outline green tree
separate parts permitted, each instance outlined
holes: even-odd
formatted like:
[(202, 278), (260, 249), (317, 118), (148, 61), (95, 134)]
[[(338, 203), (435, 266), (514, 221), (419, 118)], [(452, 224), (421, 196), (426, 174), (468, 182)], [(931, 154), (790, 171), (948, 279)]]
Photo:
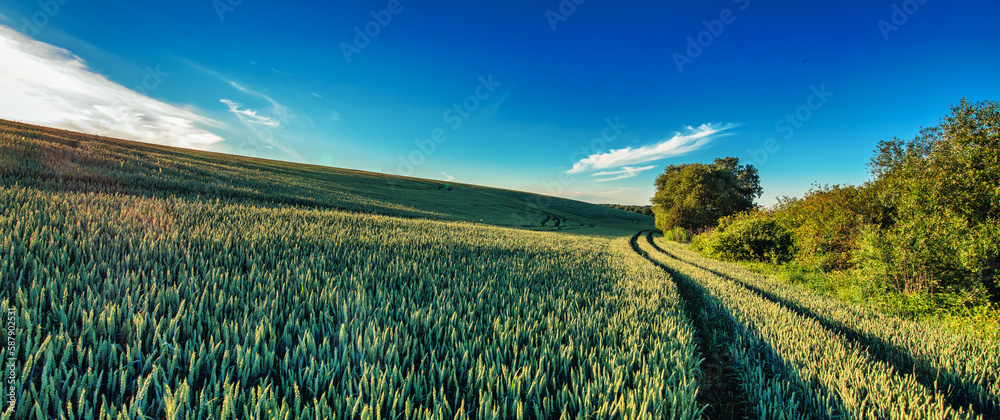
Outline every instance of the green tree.
[(858, 264), (873, 279), (881, 279), (898, 290), (912, 292), (949, 292), (974, 297), (988, 291), (996, 301), (1000, 296), (996, 282), (996, 275), (1000, 237), (1000, 131), (1000, 108), (996, 102), (971, 103), (963, 99), (937, 127), (924, 129), (911, 142), (898, 139), (880, 142), (870, 165), (875, 179), (873, 183), (876, 197), (888, 207), (884, 221), (868, 227), (860, 237)]
[(753, 261), (777, 263), (786, 263), (793, 257), (794, 249), (792, 234), (788, 230), (775, 220), (773, 213), (768, 211), (754, 210), (721, 218), (717, 229), (706, 235), (699, 242), (697, 247), (707, 254), (721, 259), (733, 261)]
[(644, 215), (653, 216), (652, 208), (648, 205), (643, 206), (635, 205), (608, 204), (599, 204), (602, 206), (609, 207), (617, 209), (636, 213)]
[(871, 213), (869, 201), (864, 199), (865, 187), (835, 185), (831, 186), (822, 186), (816, 185), (802, 198), (793, 198), (783, 197), (775, 207), (774, 216), (785, 228), (792, 232), (796, 251), (795, 259), (800, 264), (809, 268), (827, 271), (848, 269), (853, 267), (856, 240), (865, 221), (865, 214)]
[(694, 230), (715, 226), (720, 218), (756, 208), (754, 200), (762, 195), (762, 191), (757, 170), (751, 165), (740, 165), (738, 158), (729, 157), (722, 159), (716, 159), (712, 164), (694, 163), (668, 166), (655, 182), (657, 190), (652, 200), (657, 229), (665, 232), (675, 227)]

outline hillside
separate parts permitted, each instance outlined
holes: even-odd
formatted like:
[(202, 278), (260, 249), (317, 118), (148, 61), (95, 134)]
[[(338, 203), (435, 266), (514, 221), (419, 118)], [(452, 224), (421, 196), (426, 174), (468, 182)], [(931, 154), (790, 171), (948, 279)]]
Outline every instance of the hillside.
[[(675, 416), (691, 420), (699, 415), (693, 335), (668, 276), (630, 251), (619, 218), (636, 222), (627, 232), (653, 226), (650, 218), (570, 200), (553, 199), (549, 206), (526, 204), (541, 197), (525, 193), (166, 148), (5, 122), (0, 140), (0, 306), (7, 317), (15, 387), (23, 390), (5, 405), (3, 418), (156, 419), (299, 418), (479, 418), (606, 417), (613, 412), (628, 418)], [(529, 230), (503, 227), (522, 206), (536, 214)]]
[(538, 230), (559, 230), (601, 226), (614, 226), (642, 229), (653, 226), (651, 217), (572, 200), (514, 191), (463, 184), (198, 151), (102, 137), (8, 121), (0, 119), (0, 175), (3, 185), (17, 184), (42, 190), (107, 192), (147, 196), (177, 196), (255, 201), (263, 205), (293, 205), (404, 217), (481, 223)]
[[(586, 418), (605, 419), (872, 418), (984, 420), (1000, 417), (1000, 344), (956, 333), (940, 326), (874, 312), (704, 256), (653, 231), (651, 217), (559, 198), (542, 207), (534, 194), (168, 148), (4, 122), (0, 136), (0, 310), (7, 320), (6, 383), (20, 391), (5, 399), (3, 419), (427, 418), (431, 419)], [(519, 208), (528, 208), (534, 222), (519, 223), (513, 216)]]

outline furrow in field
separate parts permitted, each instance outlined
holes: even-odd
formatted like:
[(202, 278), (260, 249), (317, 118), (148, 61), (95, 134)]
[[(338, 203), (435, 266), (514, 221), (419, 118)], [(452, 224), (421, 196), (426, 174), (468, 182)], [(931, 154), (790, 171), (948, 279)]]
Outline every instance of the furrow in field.
[(684, 278), (701, 285), (711, 294), (719, 299), (741, 324), (758, 335), (792, 369), (790, 376), (809, 401), (807, 412), (813, 418), (879, 418), (944, 419), (985, 418), (966, 409), (957, 409), (949, 405), (945, 395), (918, 382), (913, 374), (900, 372), (890, 364), (871, 356), (869, 351), (858, 343), (826, 327), (814, 318), (806, 316), (786, 306), (768, 299), (737, 283), (706, 271), (652, 247), (651, 237), (647, 235), (646, 245), (650, 247), (652, 259), (669, 268), (678, 278)]
[(740, 267), (706, 258), (660, 238), (653, 239), (650, 233), (646, 238), (658, 251), (719, 277), (736, 283), (765, 298), (815, 320), (825, 327), (857, 343), (867, 350), (870, 356), (893, 366), (898, 372), (909, 372), (923, 385), (943, 395), (948, 405), (955, 409), (962, 407), (989, 418), (1000, 418), (1000, 387), (997, 382), (1000, 361), (996, 346), (983, 345), (972, 340), (915, 322), (876, 314), (779, 283), (764, 276), (744, 270)]
[[(771, 389), (775, 376), (773, 370), (765, 368), (763, 362), (771, 356), (761, 342), (743, 337), (745, 333), (733, 319), (721, 315), (725, 310), (717, 300), (708, 295), (699, 287), (676, 276), (672, 276), (680, 294), (685, 314), (696, 328), (697, 348), (702, 358), (698, 400), (699, 404), (706, 407), (705, 417), (715, 419), (746, 418), (751, 411), (751, 395)], [(639, 243), (638, 239), (642, 231), (631, 237), (630, 244), (635, 252), (654, 264), (672, 274), (671, 270), (657, 263)], [(764, 401), (760, 397), (753, 401)], [(754, 348), (758, 351), (746, 351)]]

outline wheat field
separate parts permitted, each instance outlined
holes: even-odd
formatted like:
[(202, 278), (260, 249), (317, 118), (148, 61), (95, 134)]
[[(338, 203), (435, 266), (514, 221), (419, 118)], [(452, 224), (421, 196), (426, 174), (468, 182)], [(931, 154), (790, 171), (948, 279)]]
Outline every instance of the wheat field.
[(191, 151), (103, 138), (4, 121), (0, 123), (0, 305), (6, 320), (3, 419), (451, 419), (662, 418), (987, 419), (1000, 417), (1000, 346), (922, 323), (872, 313), (700, 255), (653, 232), (653, 218), (579, 202), (505, 190)]

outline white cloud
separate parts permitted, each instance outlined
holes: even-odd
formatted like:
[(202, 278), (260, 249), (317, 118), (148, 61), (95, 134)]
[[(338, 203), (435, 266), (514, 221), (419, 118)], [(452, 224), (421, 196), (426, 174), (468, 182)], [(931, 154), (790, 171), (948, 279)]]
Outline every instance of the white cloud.
[(341, 121), (341, 115), (339, 112), (335, 111), (331, 111), (329, 118), (330, 120), (338, 122)]
[(293, 117), (293, 116), (289, 108), (279, 103), (269, 96), (249, 88), (247, 88), (231, 80), (227, 79), (220, 75), (218, 76), (240, 91), (249, 95), (256, 96), (265, 100), (270, 103), (271, 107), (270, 111), (273, 116), (274, 114), (277, 118), (264, 117), (262, 116), (259, 118), (271, 120), (274, 123), (288, 123)]
[(595, 182), (604, 182), (635, 177), (640, 173), (655, 168), (657, 165), (649, 165), (651, 166), (637, 167), (624, 166), (620, 171), (604, 171), (592, 174), (592, 176), (598, 176), (619, 175), (614, 177), (600, 179)]
[(0, 70), (0, 90), (4, 99), (0, 102), (0, 117), (31, 123), (144, 142), (199, 149), (209, 149), (212, 144), (223, 142), (223, 138), (204, 129), (200, 126), (222, 127), (221, 123), (197, 114), (190, 109), (170, 105), (128, 89), (91, 70), (84, 61), (67, 50), (34, 40), (6, 26), (0, 26), (0, 57), (4, 58)]
[(656, 144), (633, 148), (618, 149), (603, 153), (596, 153), (577, 162), (567, 172), (573, 174), (592, 170), (614, 168), (648, 162), (691, 153), (710, 143), (713, 139), (726, 134), (719, 133), (737, 126), (733, 124), (704, 124), (696, 128), (688, 127), (687, 133), (679, 133)]
[(323, 98), (323, 96), (317, 93), (313, 92), (311, 92), (311, 95), (317, 98)]
[(455, 179), (454, 177), (449, 175), (442, 171), (441, 173), (446, 177), (445, 181), (448, 182), (449, 182)]
[(245, 123), (265, 125), (269, 127), (276, 128), (280, 126), (281, 122), (270, 117), (261, 115), (256, 111), (248, 109), (243, 109), (241, 104), (232, 101), (227, 99), (221, 99), (220, 101), (228, 106), (231, 112), (237, 115), (238, 118)]

